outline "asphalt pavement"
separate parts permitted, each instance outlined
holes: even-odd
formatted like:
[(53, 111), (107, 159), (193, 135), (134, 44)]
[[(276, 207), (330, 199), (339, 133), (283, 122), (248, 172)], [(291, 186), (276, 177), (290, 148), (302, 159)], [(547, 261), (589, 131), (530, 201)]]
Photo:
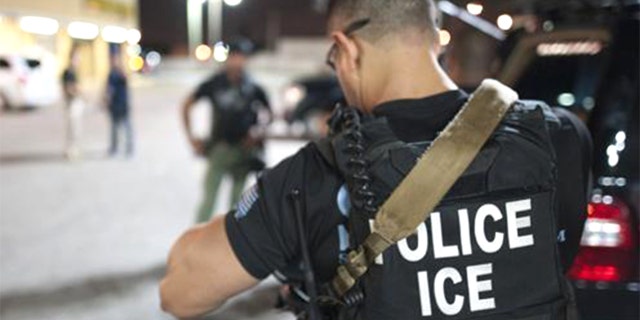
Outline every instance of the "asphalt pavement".
[[(63, 107), (59, 105), (44, 109), (0, 114), (0, 317), (4, 320), (32, 320), (41, 319), (70, 320), (171, 319), (159, 310), (158, 281), (164, 273), (164, 262), (171, 244), (193, 222), (202, 191), (201, 187), (205, 163), (192, 155), (185, 140), (179, 116), (179, 105), (196, 83), (206, 75), (203, 71), (174, 71), (163, 74), (133, 79), (132, 99), (136, 152), (133, 157), (107, 157), (108, 133), (108, 118), (99, 105), (97, 95), (88, 95), (89, 104), (84, 116), (84, 130), (81, 142), (84, 154), (80, 160), (71, 162), (66, 160), (63, 153), (65, 128)], [(211, 319), (292, 319), (290, 315), (273, 311), (278, 283), (269, 279), (257, 288), (232, 301)], [(277, 141), (267, 145), (268, 162), (272, 164), (299, 148), (302, 142)], [(282, 75), (272, 76), (267, 72), (257, 76), (274, 96), (288, 79)], [(196, 112), (201, 122), (197, 125), (203, 132), (208, 118), (205, 107)], [(223, 202), (216, 210), (223, 213), (229, 204)], [(228, 186), (221, 191), (223, 196), (229, 192)]]

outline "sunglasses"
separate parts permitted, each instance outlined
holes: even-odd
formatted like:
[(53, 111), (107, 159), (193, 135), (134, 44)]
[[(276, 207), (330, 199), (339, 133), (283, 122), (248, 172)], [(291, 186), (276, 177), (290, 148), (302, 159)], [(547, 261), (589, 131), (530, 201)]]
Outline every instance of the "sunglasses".
[[(366, 19), (361, 19), (354, 22), (350, 24), (342, 31), (345, 36), (349, 36), (355, 32), (363, 28), (370, 23), (370, 18), (364, 18)], [(326, 63), (331, 69), (335, 71), (335, 60), (338, 48), (336, 43), (333, 43), (330, 49), (327, 54)]]

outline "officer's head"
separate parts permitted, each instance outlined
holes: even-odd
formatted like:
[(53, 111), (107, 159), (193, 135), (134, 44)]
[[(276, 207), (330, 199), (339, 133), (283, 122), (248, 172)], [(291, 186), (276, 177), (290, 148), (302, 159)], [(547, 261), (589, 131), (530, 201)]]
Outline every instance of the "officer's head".
[(252, 53), (253, 49), (253, 44), (248, 40), (242, 38), (238, 38), (228, 43), (229, 53), (228, 57), (226, 61), (226, 69), (229, 77), (233, 80), (238, 80), (241, 76), (243, 74), (248, 56)]
[[(437, 64), (437, 51), (439, 51), (438, 35), (435, 21), (436, 11), (432, 0), (332, 0), (329, 5), (328, 16), (328, 34), (333, 42), (333, 46), (327, 54), (327, 62), (336, 72), (348, 103), (362, 108), (366, 111), (385, 100), (389, 85), (399, 73), (407, 78), (411, 78), (413, 73), (433, 70), (434, 75), (441, 72)], [(429, 86), (428, 82), (416, 85)]]

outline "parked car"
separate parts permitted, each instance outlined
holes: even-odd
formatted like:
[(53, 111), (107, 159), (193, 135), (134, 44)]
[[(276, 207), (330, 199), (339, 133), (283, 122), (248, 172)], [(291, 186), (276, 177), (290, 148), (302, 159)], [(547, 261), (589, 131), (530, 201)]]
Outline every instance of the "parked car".
[(331, 74), (321, 74), (297, 80), (285, 89), (284, 93), (285, 111), (285, 120), (289, 123), (303, 123), (308, 133), (312, 135), (322, 135), (326, 130), (325, 123), (337, 103), (344, 100), (344, 96), (338, 82), (337, 78)]
[(59, 101), (61, 97), (61, 90), (54, 57), (46, 55), (38, 56), (29, 56), (17, 54), (0, 54), (0, 107), (4, 110), (26, 108), (39, 108), (49, 106)]
[(620, 319), (639, 319), (640, 293), (638, 268), (640, 204), (639, 157), (639, 94), (640, 21), (638, 17), (638, 6), (617, 12), (607, 12), (592, 19), (597, 22), (584, 26), (557, 27), (554, 31), (528, 35), (520, 39), (505, 67), (501, 80), (514, 87), (524, 98), (540, 98), (553, 105), (561, 105), (577, 114), (588, 124), (594, 143), (593, 163), (594, 187), (581, 241), (581, 248), (568, 274), (575, 285), (578, 305), (583, 319), (591, 320)]

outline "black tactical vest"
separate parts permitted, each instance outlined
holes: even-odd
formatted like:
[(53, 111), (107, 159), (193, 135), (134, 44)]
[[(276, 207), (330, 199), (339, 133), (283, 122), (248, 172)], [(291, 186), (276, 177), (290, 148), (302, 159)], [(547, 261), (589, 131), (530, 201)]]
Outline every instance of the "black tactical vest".
[[(454, 319), (514, 319), (519, 320), (568, 319), (567, 310), (569, 290), (562, 274), (556, 242), (555, 206), (554, 202), (556, 182), (555, 156), (550, 138), (551, 133), (559, 128), (559, 121), (549, 107), (540, 102), (521, 102), (516, 104), (467, 170), (448, 193), (428, 220), (418, 228), (416, 233), (388, 249), (361, 280), (357, 288), (362, 294), (358, 305), (348, 318), (373, 320)], [(351, 205), (348, 227), (351, 247), (356, 248), (369, 233), (377, 209), (411, 169), (430, 142), (408, 144), (397, 139), (383, 118), (367, 119), (351, 112), (350, 116), (339, 115), (334, 118), (334, 136), (316, 144), (318, 148), (329, 163), (340, 171), (347, 183)]]

